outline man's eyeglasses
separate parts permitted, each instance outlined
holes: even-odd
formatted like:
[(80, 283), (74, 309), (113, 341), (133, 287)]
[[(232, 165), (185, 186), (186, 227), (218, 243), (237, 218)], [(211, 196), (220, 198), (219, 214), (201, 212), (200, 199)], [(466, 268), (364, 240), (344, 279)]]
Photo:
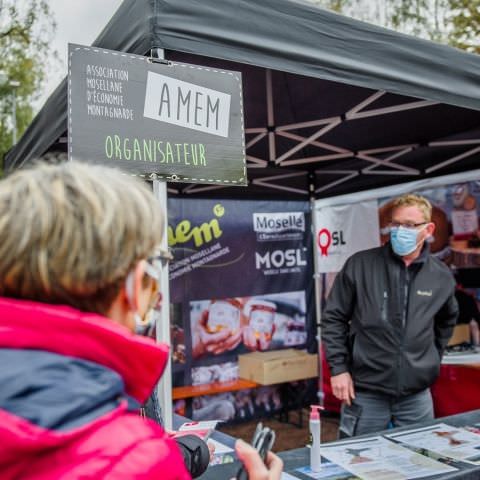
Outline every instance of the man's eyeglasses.
[(413, 223), (406, 222), (406, 223), (395, 222), (391, 222), (389, 225), (390, 228), (395, 228), (402, 227), (408, 229), (416, 229), (422, 226), (427, 224), (429, 222)]

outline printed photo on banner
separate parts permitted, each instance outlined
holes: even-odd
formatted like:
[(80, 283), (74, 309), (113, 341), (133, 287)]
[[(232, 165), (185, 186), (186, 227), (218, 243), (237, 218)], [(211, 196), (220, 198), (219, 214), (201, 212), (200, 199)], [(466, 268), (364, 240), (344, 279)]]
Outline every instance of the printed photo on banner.
[(259, 417), (280, 410), (282, 403), (280, 398), (279, 387), (275, 386), (266, 386), (256, 389), (248, 389), (216, 395), (198, 397), (193, 400), (193, 419), (199, 421), (199, 420), (220, 419), (224, 421), (233, 420), (244, 420)]
[(237, 380), (239, 375), (238, 366), (238, 362), (227, 362), (206, 366), (201, 366), (192, 368), (192, 374), (191, 384), (194, 385), (208, 384), (214, 382), (225, 382)]
[(186, 344), (185, 331), (181, 309), (181, 304), (171, 304), (170, 319), (170, 335), (171, 343), (170, 350), (173, 363), (186, 364)]
[[(298, 407), (308, 394), (307, 381), (298, 381), (279, 385), (265, 386), (252, 389), (246, 389), (213, 395), (194, 397), (191, 416), (196, 421), (209, 420), (238, 421), (265, 417), (281, 410)], [(182, 411), (179, 404), (175, 407), (177, 412)]]
[(306, 300), (304, 291), (295, 291), (258, 296), (203, 300), (190, 302), (190, 323), (192, 334), (192, 351), (194, 359), (228, 353), (240, 353), (246, 351), (262, 351), (302, 345), (306, 343)]

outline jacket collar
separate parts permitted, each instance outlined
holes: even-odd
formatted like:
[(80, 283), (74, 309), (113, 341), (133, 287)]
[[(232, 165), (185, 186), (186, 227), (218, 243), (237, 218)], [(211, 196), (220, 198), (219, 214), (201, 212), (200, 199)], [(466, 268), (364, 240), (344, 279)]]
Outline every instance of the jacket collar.
[[(427, 260), (429, 256), (430, 252), (430, 248), (428, 243), (425, 241), (419, 256), (411, 264), (424, 264)], [(387, 251), (390, 256), (396, 260), (403, 263), (402, 257), (396, 254), (393, 250), (389, 241), (384, 247), (384, 250)]]
[(169, 347), (165, 344), (157, 344), (153, 340), (132, 334), (129, 330), (100, 315), (80, 311), (67, 306), (60, 306), (0, 297), (0, 348), (42, 350), (87, 360), (100, 364), (117, 372), (124, 380), (126, 393), (142, 403), (146, 400), (163, 372), (167, 362)]

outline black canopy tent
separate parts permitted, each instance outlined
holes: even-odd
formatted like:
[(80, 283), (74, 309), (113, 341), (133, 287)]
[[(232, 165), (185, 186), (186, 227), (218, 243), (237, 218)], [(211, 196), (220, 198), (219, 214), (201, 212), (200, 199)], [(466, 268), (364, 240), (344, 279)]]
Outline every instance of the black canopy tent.
[[(264, 198), (303, 198), (335, 195), (476, 168), (480, 157), (480, 57), (346, 18), (305, 3), (288, 0), (125, 0), (93, 45), (98, 47), (144, 55), (163, 49), (167, 59), (242, 71), (243, 80), (249, 188), (169, 183), (169, 193), (183, 195)], [(4, 158), (6, 170), (18, 168), (47, 153), (66, 151), (67, 113), (67, 88), (64, 80), (47, 102), (18, 143)]]

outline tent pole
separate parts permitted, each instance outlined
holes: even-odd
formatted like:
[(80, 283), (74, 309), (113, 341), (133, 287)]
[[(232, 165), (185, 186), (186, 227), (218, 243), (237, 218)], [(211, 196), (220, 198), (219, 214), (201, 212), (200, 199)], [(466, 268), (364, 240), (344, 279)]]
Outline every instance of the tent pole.
[(269, 151), (269, 161), (271, 162), (275, 161), (276, 157), (275, 132), (269, 130), (275, 128), (274, 107), (273, 95), (272, 82), (272, 72), (270, 69), (266, 69), (266, 88), (267, 110), (268, 137)]
[[(158, 315), (156, 315), (156, 341), (162, 343), (171, 344), (170, 335), (170, 317), (169, 272), (168, 267), (162, 269), (160, 282), (162, 295), (162, 307)], [(169, 354), (167, 363), (161, 379), (156, 386), (158, 398), (162, 412), (163, 424), (166, 429), (172, 430), (172, 384), (171, 361), (171, 355)], [(167, 202), (167, 183), (164, 181), (153, 180), (153, 187), (154, 193), (163, 211), (165, 219), (165, 226), (162, 241), (161, 248), (166, 251), (168, 250), (167, 230), (168, 225)]]
[[(171, 345), (170, 332), (170, 309), (169, 280), (169, 267), (162, 269), (161, 281), (162, 301), (162, 308), (159, 315), (156, 318), (156, 341)], [(171, 356), (170, 354), (163, 374), (161, 379), (156, 386), (158, 398), (162, 410), (163, 422), (164, 427), (169, 430), (173, 430), (172, 393), (172, 379)], [(168, 251), (168, 237), (167, 233), (168, 225), (167, 196), (167, 181), (153, 180), (153, 189), (156, 197), (162, 207), (165, 219), (165, 226), (163, 235), (161, 248)], [(153, 53), (156, 58), (160, 59), (164, 59), (164, 53), (163, 49), (157, 48)]]
[(313, 193), (315, 190), (314, 185), (312, 180), (310, 187), (312, 196), (310, 202), (310, 207), (312, 219), (312, 229), (314, 268), (314, 273), (313, 275), (315, 291), (315, 300), (316, 336), (318, 347), (318, 387), (317, 394), (320, 405), (324, 406), (323, 378), (322, 359), (321, 325), (321, 319), (322, 315), (321, 308), (321, 284), (319, 283), (323, 275), (319, 273), (316, 243), (317, 222), (316, 218), (315, 199)]

